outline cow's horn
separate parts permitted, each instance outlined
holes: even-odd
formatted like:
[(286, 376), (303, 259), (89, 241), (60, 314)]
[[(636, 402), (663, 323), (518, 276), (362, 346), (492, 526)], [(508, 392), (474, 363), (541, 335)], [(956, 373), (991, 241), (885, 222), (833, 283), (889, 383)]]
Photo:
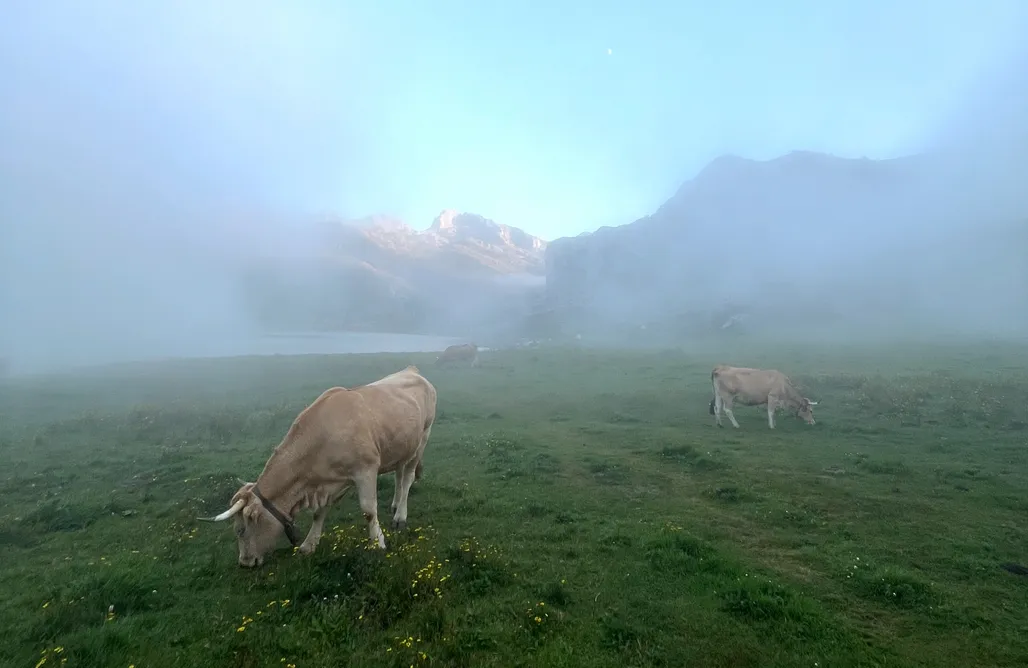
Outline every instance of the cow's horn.
[(242, 479), (237, 477), (236, 479), (238, 483), (242, 486), (247, 484), (246, 481), (242, 480)]
[(807, 399), (808, 404), (812, 406), (817, 405), (818, 405), (819, 402), (810, 400), (811, 399)]
[(200, 520), (215, 522), (226, 520), (236, 514), (245, 504), (245, 499), (239, 499), (229, 509), (218, 515), (208, 518), (196, 518)]

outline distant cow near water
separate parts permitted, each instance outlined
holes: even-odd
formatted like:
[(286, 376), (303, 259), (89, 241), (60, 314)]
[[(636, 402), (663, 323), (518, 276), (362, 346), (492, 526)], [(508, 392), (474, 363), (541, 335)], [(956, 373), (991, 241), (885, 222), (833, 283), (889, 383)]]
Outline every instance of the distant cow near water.
[(435, 362), (437, 366), (445, 365), (450, 363), (470, 360), (470, 367), (478, 367), (479, 363), (478, 352), (478, 346), (474, 343), (467, 343), (465, 344), (451, 345), (444, 350), (437, 358)]
[(715, 415), (717, 426), (722, 427), (721, 412), (724, 411), (735, 428), (739, 427), (732, 410), (734, 401), (746, 406), (767, 405), (768, 425), (771, 429), (775, 428), (774, 415), (777, 408), (790, 409), (799, 417), (811, 425), (815, 424), (811, 407), (818, 404), (799, 394), (786, 375), (779, 371), (721, 365), (716, 365), (712, 371), (711, 378), (714, 395), (710, 403), (710, 414)]

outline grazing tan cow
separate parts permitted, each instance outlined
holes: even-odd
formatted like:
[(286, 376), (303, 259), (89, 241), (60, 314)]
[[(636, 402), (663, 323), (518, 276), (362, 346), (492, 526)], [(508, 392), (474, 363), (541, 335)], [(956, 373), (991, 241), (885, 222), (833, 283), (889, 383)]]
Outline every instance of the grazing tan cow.
[(438, 356), (435, 362), (436, 365), (442, 365), (450, 362), (466, 360), (471, 360), (471, 367), (477, 367), (479, 363), (477, 345), (473, 343), (467, 343), (465, 344), (451, 345), (444, 350), (442, 354)]
[[(395, 489), (391, 506), (394, 528), (402, 529), (406, 526), (409, 491), (420, 465), (436, 414), (437, 391), (414, 365), (374, 382), (350, 389), (336, 386), (327, 390), (298, 415), (254, 482), (244, 482), (232, 498), (228, 510), (206, 521), (222, 521), (234, 517), (241, 567), (259, 566), (284, 531), (291, 544), (305, 554), (313, 553), (319, 541), (329, 507), (351, 488), (356, 488), (359, 504), (368, 525), (369, 536), (382, 550), (386, 547), (377, 512), (377, 481), (379, 474), (395, 472)], [(304, 541), (299, 545), (293, 518), (306, 507), (314, 511), (313, 523)]]
[(715, 416), (718, 427), (722, 427), (721, 414), (722, 408), (734, 427), (739, 427), (732, 410), (733, 402), (748, 406), (767, 405), (768, 424), (771, 429), (775, 428), (774, 415), (778, 408), (794, 410), (796, 415), (812, 425), (815, 423), (811, 407), (818, 404), (802, 396), (795, 388), (788, 377), (780, 371), (716, 365), (711, 374), (714, 396), (710, 403), (710, 413)]

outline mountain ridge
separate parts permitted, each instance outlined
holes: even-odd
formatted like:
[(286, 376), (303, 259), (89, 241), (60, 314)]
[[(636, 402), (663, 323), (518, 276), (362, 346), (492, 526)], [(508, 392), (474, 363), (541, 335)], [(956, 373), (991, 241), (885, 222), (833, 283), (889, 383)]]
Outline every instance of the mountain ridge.
[[(355, 219), (324, 215), (302, 228), (303, 251), (287, 259), (271, 252), (250, 262), (246, 276), (247, 294), (256, 318), (267, 327), (281, 326), (285, 320), (296, 319), (313, 328), (350, 328), (413, 331), (430, 325), (456, 331), (473, 325), (475, 308), (483, 311), (488, 319), (507, 321), (521, 313), (520, 306), (543, 288), (547, 242), (512, 226), (501, 224), (481, 215), (444, 208), (426, 229), (417, 230), (397, 217), (379, 213)], [(500, 313), (505, 305), (509, 313)]]
[[(846, 316), (857, 321), (879, 308), (882, 323), (896, 314), (931, 308), (936, 321), (945, 320), (945, 309), (934, 295), (947, 290), (963, 299), (981, 301), (967, 278), (948, 273), (936, 257), (946, 256), (949, 262), (973, 265), (963, 252), (974, 235), (974, 225), (1021, 221), (1028, 215), (1028, 199), (1008, 199), (1002, 204), (983, 209), (984, 195), (968, 196), (960, 187), (968, 181), (968, 167), (928, 152), (887, 159), (847, 158), (811, 151), (795, 151), (765, 161), (729, 155), (718, 157), (685, 182), (651, 214), (622, 225), (602, 227), (592, 233), (553, 240), (546, 249), (546, 302), (549, 309), (589, 322), (646, 323), (690, 313), (694, 321), (734, 303), (784, 312), (808, 311), (821, 313), (825, 320)], [(815, 316), (789, 316), (797, 328)], [(970, 276), (977, 278), (992, 267), (976, 267)], [(929, 257), (919, 250), (931, 247), (934, 255)], [(921, 308), (930, 296), (936, 303)]]

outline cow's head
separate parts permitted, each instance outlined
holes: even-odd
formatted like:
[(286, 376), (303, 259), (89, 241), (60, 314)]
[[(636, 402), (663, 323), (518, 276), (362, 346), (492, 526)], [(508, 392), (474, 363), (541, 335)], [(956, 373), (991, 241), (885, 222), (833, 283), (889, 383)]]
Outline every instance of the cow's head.
[(812, 407), (819, 403), (804, 397), (799, 405), (797, 409), (796, 415), (802, 419), (808, 424), (812, 425), (815, 424)]
[(238, 546), (238, 563), (244, 567), (253, 567), (262, 565), (265, 556), (275, 545), (284, 530), (284, 526), (264, 505), (253, 491), (254, 483), (241, 481), (241, 486), (231, 499), (229, 509), (211, 518), (198, 518), (202, 520), (215, 522), (233, 519)]

